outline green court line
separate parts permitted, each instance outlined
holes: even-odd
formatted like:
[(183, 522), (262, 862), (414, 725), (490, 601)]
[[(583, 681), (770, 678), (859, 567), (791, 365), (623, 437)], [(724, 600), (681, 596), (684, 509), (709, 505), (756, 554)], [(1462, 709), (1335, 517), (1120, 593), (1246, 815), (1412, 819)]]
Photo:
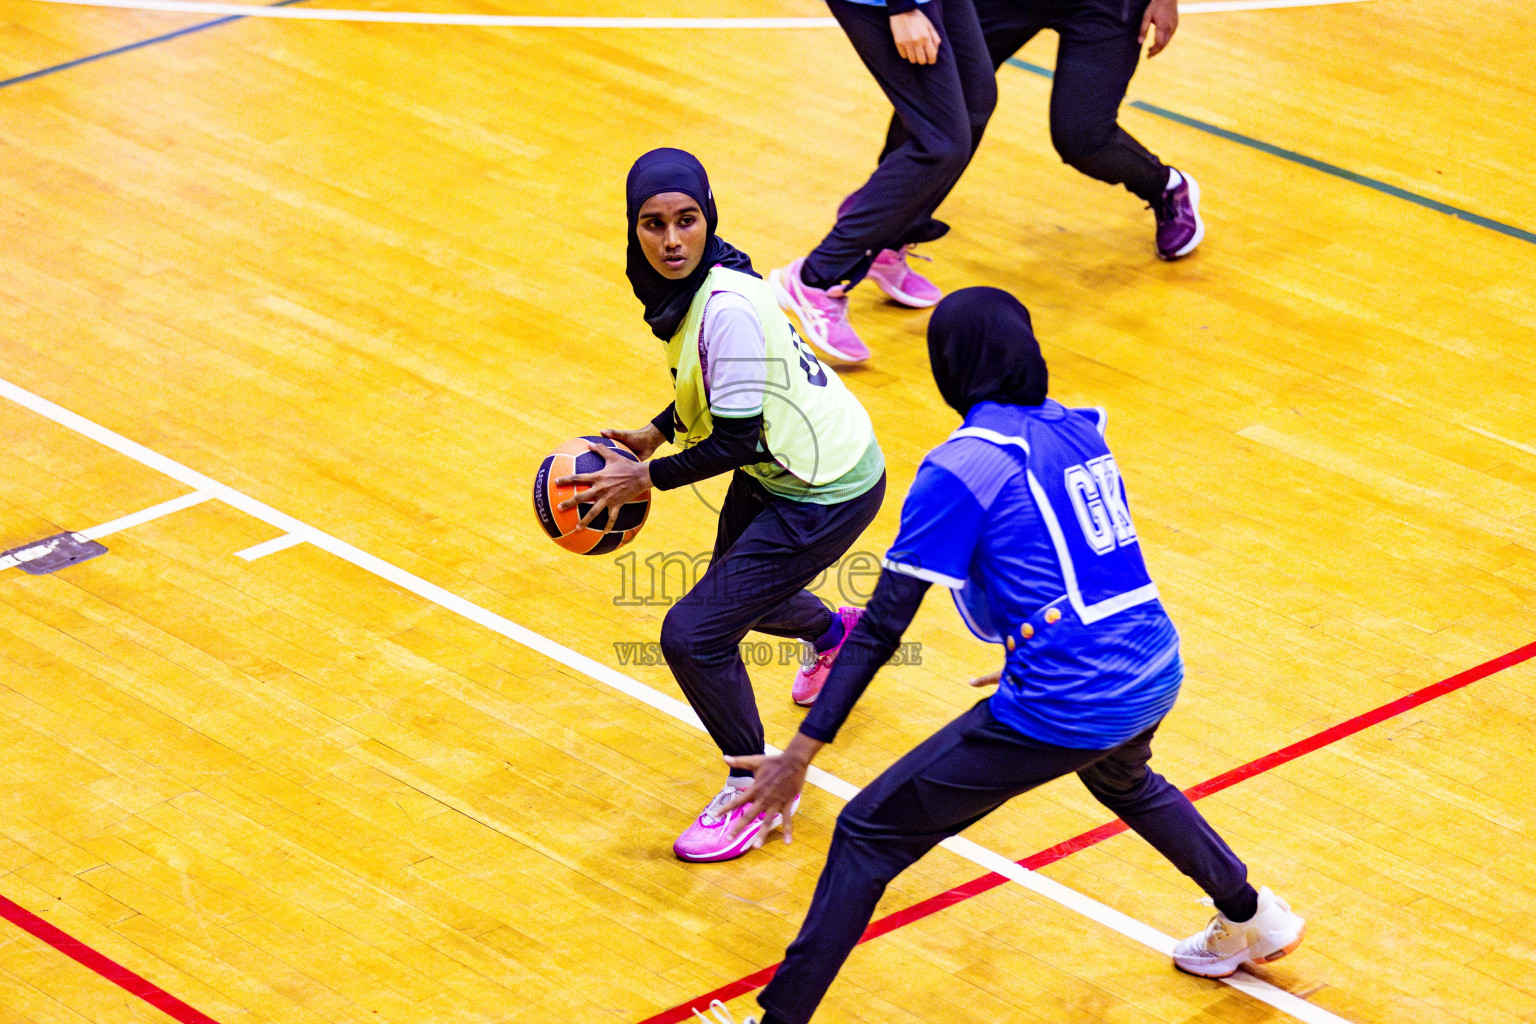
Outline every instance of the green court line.
[[(1148, 103), (1137, 100), (1127, 103), (1130, 107), (1353, 183), (1531, 244), (1536, 244), (1536, 233), (1480, 215), (1321, 160)], [(237, 15), (193, 25), (168, 33), (0, 81), (0, 88), (16, 85), (106, 58), (242, 19)], [(1055, 77), (1050, 69), (1016, 58), (1009, 58), (1008, 64), (1049, 79)], [(280, 0), (273, 6), (286, 6), (303, 0)]]
[[(1330, 175), (1456, 218), (1528, 243), (1536, 244), (1536, 233), (1522, 229), (1422, 195), (1321, 160), (1139, 100), (1128, 102), (1130, 107)], [(1016, 58), (1009, 58), (1008, 64), (1047, 78), (1054, 78), (1050, 69)]]
[[(9, 78), (0, 80), (0, 88), (6, 88), (110, 57), (129, 52), (210, 28), (245, 19), (246, 15), (232, 15), (192, 25), (163, 34)], [(304, 0), (281, 0), (269, 6), (284, 7), (298, 3)]]

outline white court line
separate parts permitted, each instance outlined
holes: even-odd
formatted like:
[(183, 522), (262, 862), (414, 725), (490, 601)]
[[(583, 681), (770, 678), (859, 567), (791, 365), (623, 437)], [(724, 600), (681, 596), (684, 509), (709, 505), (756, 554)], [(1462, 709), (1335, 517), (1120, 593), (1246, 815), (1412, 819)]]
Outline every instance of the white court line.
[[(95, 540), (146, 523), (211, 499), (213, 495), (202, 490), (189, 493), (115, 520), (81, 531), (74, 531), (74, 536), (88, 540)], [(16, 566), (22, 561), (13, 556), (0, 557), (0, 571)]]
[[(342, 10), (317, 8), (279, 7), (238, 3), (208, 2), (201, 0), (36, 0), (44, 3), (181, 13), (213, 14), (286, 19), (529, 28), (654, 29), (821, 29), (837, 26), (834, 18), (745, 18), (649, 17), (564, 17), (464, 14), (395, 11)], [(1336, 2), (1361, 2), (1357, 0), (1332, 0)]]
[[(702, 731), (704, 727), (690, 706), (339, 539), (332, 536), (10, 382), (0, 379), (0, 396), (107, 447), (320, 548), (399, 587), (519, 643)], [(1006, 857), (956, 835), (940, 845), (989, 871), (997, 872), (1040, 895), (1164, 954), (1169, 954), (1176, 940), (1137, 920), (1021, 866)], [(1252, 976), (1239, 973), (1221, 982), (1309, 1024), (1349, 1024), (1347, 1020)], [(858, 793), (858, 787), (812, 766), (807, 781), (845, 801)]]
[(287, 534), (234, 553), (237, 557), (251, 561), (289, 548), (305, 542), (306, 538), (293, 534)]
[(1219, 13), (1327, 6), (1348, 3), (1366, 2), (1364, 0), (1195, 0), (1195, 2), (1181, 3), (1178, 9), (1180, 14), (1199, 13)]
[(1536, 446), (1530, 445), (1507, 438), (1467, 423), (1461, 423), (1464, 428), (1483, 437), (1499, 442), (1532, 455), (1536, 455)]
[[(836, 27), (835, 19), (827, 17), (781, 18), (615, 17), (491, 15), (285, 7), (192, 0), (34, 0), (45, 3), (160, 12), (230, 15), (278, 19), (529, 28), (645, 29), (822, 29)], [(1364, 2), (1368, 0), (1198, 0), (1180, 5), (1180, 14), (1211, 13), (1321, 6)]]
[(147, 523), (154, 520), (212, 499), (214, 495), (201, 489), (192, 492), (98, 526), (84, 530), (78, 531), (78, 535), (90, 540), (97, 540), (115, 533)]

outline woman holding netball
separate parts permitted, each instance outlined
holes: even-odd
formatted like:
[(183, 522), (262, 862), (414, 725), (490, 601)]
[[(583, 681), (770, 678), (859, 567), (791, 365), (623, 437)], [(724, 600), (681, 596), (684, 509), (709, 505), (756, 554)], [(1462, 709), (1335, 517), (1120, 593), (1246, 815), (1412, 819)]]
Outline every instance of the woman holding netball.
[[(793, 681), (793, 700), (811, 705), (860, 612), (846, 607), (834, 613), (805, 587), (845, 553), (875, 517), (885, 490), (884, 460), (867, 413), (832, 371), (820, 364), (778, 307), (773, 291), (753, 270), (749, 257), (716, 236), (717, 213), (705, 170), (691, 154), (670, 148), (645, 153), (627, 177), (627, 274), (651, 331), (663, 342), (675, 389), (675, 402), (643, 428), (602, 432), (631, 449), (641, 461), (628, 461), (600, 444), (591, 446), (606, 462), (600, 471), (561, 478), (557, 484), (583, 487), (578, 504), (590, 507), (583, 525), (653, 489), (670, 490), (727, 472), (734, 474), (722, 508), (712, 563), (695, 587), (667, 612), (659, 638), (664, 655), (686, 697), (725, 756), (762, 755), (765, 735), (739, 645), (748, 630), (810, 641), (819, 656)], [(751, 781), (751, 770), (733, 767), (724, 787), (673, 844), (677, 857), (692, 861), (731, 860), (753, 847), (780, 819), (742, 821), (743, 810), (725, 810)], [(650, 458), (664, 440), (684, 449), (674, 456)]]

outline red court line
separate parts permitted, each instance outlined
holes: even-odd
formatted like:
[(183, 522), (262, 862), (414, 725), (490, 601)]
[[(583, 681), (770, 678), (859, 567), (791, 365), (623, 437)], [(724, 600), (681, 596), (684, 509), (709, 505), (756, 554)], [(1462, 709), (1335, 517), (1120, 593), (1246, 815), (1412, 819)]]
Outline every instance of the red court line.
[[(1536, 658), (1536, 643), (1532, 643), (1452, 676), (1226, 772), (1184, 791), (1193, 802), (1225, 789), (1518, 664)], [(872, 922), (859, 940), (861, 944), (1006, 884), (1007, 877), (991, 872)], [(639, 1024), (679, 1024), (693, 1016), (693, 1007), (706, 1008), (713, 999), (728, 1001), (768, 984), (780, 964), (775, 964), (643, 1020)], [(1126, 830), (1128, 825), (1116, 819), (1016, 862), (1027, 869), (1036, 870), (1095, 845)]]
[(219, 1024), (214, 1019), (185, 1003), (5, 897), (0, 896), (0, 916), (111, 982), (156, 1007), (183, 1024)]
[[(1198, 800), (1510, 667), (1536, 657), (1536, 642), (1474, 667), (1227, 772), (1185, 791), (1191, 800)], [(0, 895), (0, 916), (121, 988), (147, 1002), (182, 1024), (219, 1024), (216, 1020), (192, 1007), (12, 901)], [(1007, 878), (992, 872), (873, 922), (859, 941), (865, 942), (1004, 884)], [(693, 1006), (705, 1006), (713, 999), (730, 1000), (763, 986), (774, 976), (777, 963), (648, 1019), (640, 1024), (677, 1024), (691, 1016)], [(1085, 849), (1126, 830), (1124, 823), (1116, 819), (1017, 862), (1032, 871)]]

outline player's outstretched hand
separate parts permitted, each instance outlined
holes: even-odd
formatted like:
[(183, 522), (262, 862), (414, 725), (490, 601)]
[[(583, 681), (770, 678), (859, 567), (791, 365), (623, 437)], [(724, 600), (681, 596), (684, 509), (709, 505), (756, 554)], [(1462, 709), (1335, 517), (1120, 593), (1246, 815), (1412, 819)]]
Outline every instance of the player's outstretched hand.
[(899, 55), (913, 64), (930, 65), (936, 62), (941, 40), (936, 28), (919, 8), (893, 15), (889, 19), (894, 41)]
[(560, 510), (568, 510), (580, 504), (592, 503), (592, 507), (580, 521), (580, 525), (585, 527), (606, 509), (615, 517), (621, 506), (638, 498), (651, 488), (649, 468), (644, 462), (636, 462), (619, 455), (605, 445), (589, 442), (589, 448), (604, 458), (605, 466), (596, 472), (561, 477), (556, 480), (557, 486), (581, 486), (586, 488), (576, 495), (560, 503)]
[(1138, 39), (1142, 45), (1146, 42), (1150, 31), (1155, 28), (1155, 35), (1153, 45), (1148, 51), (1148, 58), (1153, 57), (1165, 49), (1177, 29), (1179, 18), (1176, 0), (1151, 0), (1144, 15)]
[[(731, 767), (748, 769), (755, 773), (752, 785), (738, 794), (724, 809), (729, 810), (746, 805), (746, 811), (738, 820), (729, 838), (734, 839), (757, 817), (762, 816), (770, 823), (775, 815), (782, 815), (783, 840), (787, 845), (792, 839), (792, 808), (797, 797), (801, 794), (810, 762), (823, 744), (798, 732), (783, 754), (775, 755), (729, 756), (724, 758)], [(761, 831), (757, 843), (762, 845)]]
[(642, 461), (648, 460), (665, 440), (664, 434), (653, 424), (649, 423), (636, 430), (623, 430), (605, 429), (601, 431), (601, 436), (618, 442), (631, 450)]
[(979, 688), (997, 685), (1000, 683), (1001, 674), (1001, 670), (997, 670), (984, 676), (971, 680), (969, 686)]

